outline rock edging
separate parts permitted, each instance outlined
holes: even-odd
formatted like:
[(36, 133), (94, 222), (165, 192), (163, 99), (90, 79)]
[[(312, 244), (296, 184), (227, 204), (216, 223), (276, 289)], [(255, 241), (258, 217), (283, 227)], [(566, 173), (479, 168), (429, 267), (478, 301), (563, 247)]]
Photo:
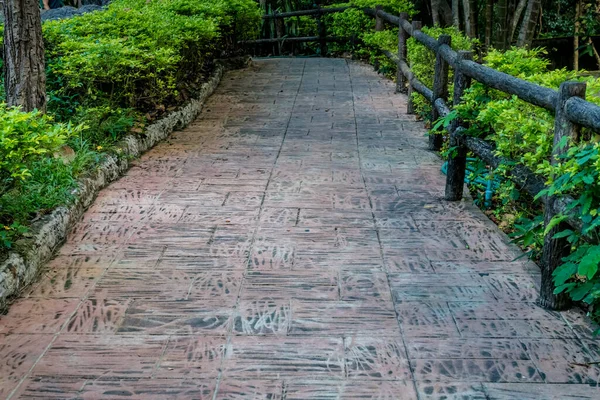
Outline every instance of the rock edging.
[(43, 265), (49, 261), (66, 238), (69, 231), (81, 218), (86, 209), (91, 205), (99, 192), (122, 175), (129, 169), (131, 159), (136, 158), (166, 138), (174, 131), (184, 128), (194, 121), (199, 114), (206, 99), (213, 94), (226, 70), (248, 66), (251, 60), (248, 56), (236, 59), (217, 62), (214, 72), (202, 86), (199, 95), (168, 115), (147, 127), (143, 135), (128, 134), (116, 147), (120, 153), (119, 157), (110, 155), (97, 169), (79, 180), (79, 186), (76, 190), (76, 201), (68, 207), (59, 207), (33, 224), (29, 236), (18, 241), (5, 259), (0, 264), (0, 311), (6, 309), (9, 299), (15, 296), (28, 285), (33, 283)]

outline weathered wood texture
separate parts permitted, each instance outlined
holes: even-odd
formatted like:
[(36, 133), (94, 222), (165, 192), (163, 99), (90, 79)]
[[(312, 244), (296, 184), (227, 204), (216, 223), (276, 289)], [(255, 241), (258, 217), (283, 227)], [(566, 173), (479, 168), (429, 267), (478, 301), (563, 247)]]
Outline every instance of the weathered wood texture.
[(382, 50), (382, 54), (386, 56), (391, 60), (397, 64), (399, 72), (401, 72), (405, 78), (407, 82), (411, 83), (413, 90), (424, 96), (430, 103), (433, 99), (433, 91), (420, 81), (414, 75), (405, 61), (399, 60), (399, 57), (395, 54), (387, 50)]
[(375, 31), (383, 31), (384, 27), (384, 22), (380, 15), (379, 14), (380, 11), (382, 11), (382, 6), (376, 6), (375, 19), (376, 22), (375, 27)]
[(514, 165), (508, 173), (509, 178), (516, 183), (520, 189), (525, 191), (532, 196), (536, 196), (539, 192), (545, 188), (545, 180), (533, 172), (523, 165), (515, 164), (511, 161), (495, 155), (495, 148), (493, 144), (481, 139), (465, 135), (464, 139), (466, 146), (491, 167), (496, 168), (502, 164)]
[[(568, 308), (570, 302), (568, 294), (564, 293), (558, 295), (554, 295), (553, 271), (562, 264), (562, 258), (570, 253), (570, 243), (564, 238), (554, 239), (556, 234), (568, 228), (568, 224), (562, 223), (549, 230), (545, 237), (541, 262), (542, 270), (542, 283), (539, 301), (542, 306), (556, 310)], [(567, 146), (560, 143), (565, 137), (577, 141), (580, 129), (578, 125), (571, 122), (567, 119), (566, 103), (569, 98), (574, 97), (585, 98), (586, 88), (586, 83), (568, 82), (561, 85), (555, 113), (555, 131), (553, 145), (553, 155), (550, 164), (555, 165), (559, 163), (559, 157), (567, 151)], [(553, 196), (545, 196), (544, 218), (546, 228), (556, 215), (554, 211), (554, 202), (557, 198)]]
[(402, 16), (398, 17), (385, 12), (381, 6), (380, 7), (375, 9), (375, 14), (374, 14), (376, 18), (381, 18), (382, 22), (386, 22), (395, 26), (398, 26), (402, 17)]
[[(408, 93), (407, 114), (414, 114), (414, 102), (412, 93), (418, 85), (416, 85), (415, 79), (413, 75), (413, 79), (409, 79)], [(411, 26), (410, 34), (421, 29), (422, 25), (421, 21), (412, 21)], [(433, 102), (433, 93), (424, 85), (422, 85), (420, 94), (424, 95), (426, 88), (431, 93), (431, 97), (428, 101)]]
[[(554, 112), (558, 94), (556, 90), (540, 86), (519, 78), (498, 71), (470, 60), (456, 61), (457, 53), (446, 45), (440, 45), (438, 41), (420, 31), (420, 27), (416, 30), (406, 18), (394, 16), (379, 10), (376, 15), (386, 22), (401, 27), (409, 36), (413, 36), (416, 40), (437, 54), (441, 54), (444, 60), (454, 69), (492, 88), (514, 95), (527, 102)], [(573, 98), (567, 103), (567, 117), (571, 121), (591, 129), (600, 130), (600, 107), (583, 99)], [(376, 12), (372, 11), (366, 14), (374, 16)]]
[[(449, 63), (442, 57), (441, 52), (437, 52), (435, 66), (434, 70), (433, 93), (434, 102), (440, 99), (445, 102), (448, 98)], [(443, 135), (434, 132), (430, 132), (429, 137), (429, 149), (435, 151), (439, 151), (443, 144)], [(438, 39), (438, 47), (441, 45), (451, 45), (451, 36), (447, 35), (441, 35)], [(441, 117), (438, 107), (433, 106), (432, 109), (432, 120), (435, 121)]]
[(570, 121), (577, 123), (600, 132), (600, 107), (595, 106), (590, 108), (590, 103), (579, 97), (572, 97), (566, 101), (565, 108), (566, 114)]
[(265, 15), (262, 16), (263, 19), (284, 18), (303, 16), (312, 16), (333, 13), (337, 13), (342, 12), (348, 9), (350, 7), (337, 7), (335, 8), (326, 8), (307, 10), (295, 11), (291, 12), (277, 13)]
[[(460, 121), (456, 118), (450, 125), (450, 147), (454, 149), (448, 160), (448, 166), (445, 193), (445, 199), (451, 201), (457, 201), (462, 199), (464, 187), (464, 181), (466, 173), (467, 155), (467, 149), (460, 139), (458, 130)], [(471, 79), (457, 70), (454, 76), (454, 82), (453, 105), (456, 106), (460, 104), (465, 90), (469, 88), (471, 83)], [(472, 52), (464, 51), (458, 52), (458, 60), (471, 60), (473, 56)]]
[[(398, 65), (396, 77), (397, 81), (396, 92), (399, 93), (407, 93), (407, 86), (406, 88), (407, 81), (406, 77), (399, 65), (399, 61), (407, 62), (407, 43), (408, 35), (406, 31), (400, 26), (398, 32)], [(400, 20), (408, 20), (408, 13), (400, 13)]]
[(554, 110), (557, 96), (557, 92), (553, 89), (545, 88), (535, 84), (495, 70), (486, 66), (477, 63), (473, 61), (461, 61), (458, 66), (461, 72), (490, 87), (516, 96), (525, 101), (534, 105), (542, 107), (549, 110)]
[(46, 89), (45, 58), (39, 6), (37, 0), (4, 0), (2, 4), (4, 16), (4, 42), (3, 51), (4, 73), (4, 83), (6, 94), (6, 103), (10, 106), (21, 106), (23, 111), (31, 111), (35, 109), (45, 112), (46, 108)]
[[(240, 42), (240, 44), (264, 44), (282, 42), (296, 43), (307, 42), (321, 42), (321, 36), (312, 36), (310, 37), (289, 37), (266, 39), (262, 39), (247, 41)], [(350, 38), (342, 37), (325, 37), (325, 42), (347, 42)]]
[(317, 26), (319, 37), (319, 42), (320, 56), (324, 56), (328, 53), (327, 49), (326, 30), (325, 24), (322, 18), (322, 12), (321, 14), (322, 9), (320, 4), (317, 5), (319, 13), (316, 18), (317, 22)]
[[(535, 197), (546, 187), (544, 178), (536, 174), (528, 168), (524, 166), (495, 155), (495, 148), (493, 144), (481, 139), (469, 136), (463, 136), (462, 139), (467, 147), (476, 155), (493, 168), (496, 168), (502, 164), (511, 165), (511, 169), (507, 173), (507, 177), (516, 184), (519, 189), (526, 192), (530, 196)], [(575, 200), (569, 196), (565, 196), (556, 200), (552, 206), (555, 214), (563, 214), (568, 216), (566, 221), (569, 225), (579, 230), (582, 230), (582, 222), (579, 220), (577, 210), (571, 210), (570, 203)]]

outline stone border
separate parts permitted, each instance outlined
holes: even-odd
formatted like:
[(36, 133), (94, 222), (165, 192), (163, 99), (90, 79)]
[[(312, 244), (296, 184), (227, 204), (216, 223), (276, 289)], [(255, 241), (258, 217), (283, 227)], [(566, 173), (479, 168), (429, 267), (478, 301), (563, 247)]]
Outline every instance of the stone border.
[(79, 180), (79, 187), (76, 191), (75, 203), (68, 207), (59, 207), (33, 224), (28, 237), (17, 241), (5, 260), (0, 263), (0, 312), (7, 308), (9, 301), (28, 285), (34, 282), (43, 265), (52, 259), (58, 249), (64, 242), (70, 229), (81, 219), (85, 211), (93, 202), (101, 190), (120, 177), (129, 169), (131, 159), (136, 158), (169, 136), (172, 132), (186, 127), (195, 120), (201, 111), (204, 103), (214, 92), (221, 80), (224, 71), (248, 66), (251, 62), (250, 56), (224, 60), (217, 60), (215, 69), (206, 83), (202, 85), (199, 95), (163, 118), (148, 126), (143, 135), (127, 135), (116, 147), (120, 152), (120, 156), (111, 155), (94, 171)]

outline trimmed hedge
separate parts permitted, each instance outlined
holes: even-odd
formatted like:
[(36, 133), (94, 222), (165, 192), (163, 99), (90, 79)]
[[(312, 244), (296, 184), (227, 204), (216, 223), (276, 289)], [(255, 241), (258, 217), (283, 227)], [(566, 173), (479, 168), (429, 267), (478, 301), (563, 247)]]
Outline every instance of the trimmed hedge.
[(19, 236), (25, 233), (31, 221), (57, 207), (71, 203), (78, 176), (98, 164), (115, 143), (128, 133), (142, 134), (145, 125), (195, 95), (212, 69), (214, 59), (237, 54), (236, 41), (256, 37), (261, 19), (257, 2), (251, 0), (115, 0), (106, 9), (64, 20), (48, 21), (43, 24), (47, 70), (48, 114), (26, 113), (0, 106), (0, 253), (6, 251)]

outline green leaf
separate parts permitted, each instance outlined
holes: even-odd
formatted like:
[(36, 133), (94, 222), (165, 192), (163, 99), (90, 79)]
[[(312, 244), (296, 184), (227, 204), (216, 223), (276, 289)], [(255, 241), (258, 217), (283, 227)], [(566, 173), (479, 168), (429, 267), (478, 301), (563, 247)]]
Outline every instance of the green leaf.
[(572, 299), (576, 301), (580, 301), (585, 297), (586, 297), (592, 288), (592, 284), (588, 282), (582, 285), (575, 287), (569, 292)]
[(553, 239), (558, 239), (567, 237), (573, 234), (574, 233), (572, 230), (568, 229), (565, 230), (558, 233), (553, 236)]
[(578, 274), (582, 276), (586, 276), (588, 279), (592, 279), (595, 275), (598, 270), (598, 265), (600, 262), (600, 246), (593, 246), (588, 249), (587, 254), (582, 258), (579, 264), (578, 270)]
[(556, 295), (564, 292), (569, 290), (570, 289), (576, 285), (573, 283), (567, 283), (565, 284), (564, 284), (557, 286), (553, 292)]
[(578, 165), (582, 166), (595, 156), (595, 154), (593, 153), (577, 159), (577, 161)]
[(558, 215), (554, 217), (553, 217), (549, 223), (546, 227), (544, 233), (544, 235), (546, 235), (556, 226), (567, 219), (567, 216), (563, 215)]
[(555, 285), (558, 286), (565, 284), (569, 279), (571, 279), (577, 270), (577, 266), (572, 263), (568, 263), (560, 266), (553, 272), (553, 280)]

